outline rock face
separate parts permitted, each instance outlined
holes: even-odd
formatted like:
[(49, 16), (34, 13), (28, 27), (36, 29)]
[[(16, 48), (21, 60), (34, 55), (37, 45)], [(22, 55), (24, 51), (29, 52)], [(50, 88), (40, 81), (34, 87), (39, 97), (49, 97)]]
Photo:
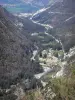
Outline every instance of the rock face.
[[(4, 9), (0, 6), (0, 86), (3, 88), (7, 88), (11, 85), (17, 83), (15, 82), (19, 81), (19, 78), (22, 78), (25, 74), (25, 78), (33, 76), (33, 73), (38, 73), (37, 68), (40, 72), (39, 68), (39, 64), (37, 62), (37, 64), (33, 62), (30, 61), (30, 58), (32, 54), (32, 50), (34, 49), (34, 44), (32, 44), (31, 39), (30, 41), (26, 35), (27, 34), (26, 31), (22, 31), (17, 25), (16, 27), (14, 20), (15, 22), (16, 18), (10, 14)], [(23, 30), (25, 30), (24, 28)]]
[(59, 0), (53, 4), (48, 6), (44, 12), (42, 9), (42, 12), (35, 14), (34, 15), (32, 19), (39, 22), (39, 23), (46, 24), (50, 25), (54, 27), (53, 30), (55, 30), (54, 36), (55, 36), (61, 40), (63, 44), (66, 51), (67, 51), (72, 47), (75, 45), (75, 41), (74, 40), (75, 36), (74, 32), (75, 34), (74, 26), (75, 28), (75, 8), (74, 4), (75, 6), (75, 1), (73, 0), (62, 0), (64, 1), (60, 0), (59, 2)]

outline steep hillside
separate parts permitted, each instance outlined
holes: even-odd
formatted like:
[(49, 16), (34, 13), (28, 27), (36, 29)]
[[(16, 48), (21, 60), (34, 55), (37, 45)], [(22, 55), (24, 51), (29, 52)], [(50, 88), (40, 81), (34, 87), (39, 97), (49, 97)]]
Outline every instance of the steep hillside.
[(66, 0), (63, 0), (63, 2), (59, 2), (62, 0), (59, 1), (54, 3), (55, 4), (50, 5), (46, 8), (45, 9), (45, 10), (40, 13), (38, 11), (38, 13), (33, 15), (33, 19), (39, 21), (41, 23), (50, 24), (55, 27), (62, 23), (67, 19), (68, 19), (68, 18), (73, 16), (75, 12), (74, 11), (74, 6), (75, 8), (74, 4), (75, 2), (73, 1), (72, 3), (72, 0), (69, 0), (67, 5), (66, 1), (67, 2)]
[[(41, 71), (38, 63), (31, 62), (30, 56), (31, 58), (32, 54), (32, 53), (35, 48), (33, 43), (28, 38), (26, 35), (27, 34), (26, 32), (21, 30), (20, 27), (16, 26), (13, 20), (14, 19), (10, 20), (11, 18), (9, 15), (11, 15), (13, 19), (14, 18), (11, 14), (7, 13), (7, 11), (0, 6), (0, 87), (3, 88), (9, 88), (11, 84), (16, 84), (19, 79), (20, 78), (25, 76), (25, 78), (32, 77), (35, 72), (36, 73), (39, 73), (37, 72)], [(8, 18), (10, 17), (10, 19)], [(22, 73), (22, 77), (21, 75)], [(32, 76), (30, 76), (31, 74)]]
[[(43, 10), (44, 9), (42, 9), (33, 15), (32, 20), (37, 21), (40, 23), (44, 24), (48, 24), (48, 25), (53, 27), (53, 32), (54, 30), (56, 31), (52, 33), (54, 36), (61, 40), (63, 44), (66, 51), (67, 51), (71, 48), (69, 47), (73, 47), (75, 44), (74, 45), (75, 41), (74, 40), (75, 36), (74, 34), (75, 30), (74, 32), (75, 22), (75, 8), (74, 4), (75, 6), (75, 1), (71, 0), (64, 0), (61, 2), (60, 2), (61, 0), (57, 2), (52, 5), (49, 6)], [(69, 41), (66, 41), (67, 40)]]

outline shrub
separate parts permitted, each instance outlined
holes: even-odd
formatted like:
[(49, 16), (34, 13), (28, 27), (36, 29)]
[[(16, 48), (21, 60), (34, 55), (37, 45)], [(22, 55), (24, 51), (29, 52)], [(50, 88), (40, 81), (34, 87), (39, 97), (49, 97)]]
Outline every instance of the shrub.
[(55, 96), (54, 100), (75, 100), (75, 79), (74, 81), (75, 76), (74, 78), (70, 77), (72, 78), (63, 78), (53, 79), (52, 82), (52, 89), (56, 94), (56, 98)]

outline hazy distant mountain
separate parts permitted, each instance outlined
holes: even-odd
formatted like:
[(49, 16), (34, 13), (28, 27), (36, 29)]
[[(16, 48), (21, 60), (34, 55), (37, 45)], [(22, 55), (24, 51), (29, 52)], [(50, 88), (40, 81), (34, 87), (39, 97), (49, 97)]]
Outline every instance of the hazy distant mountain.
[(14, 13), (18, 13), (20, 12), (23, 13), (21, 12), (25, 13), (29, 13), (34, 12), (40, 9), (41, 8), (42, 8), (47, 5), (48, 5), (49, 1), (50, 0), (0, 0), (0, 4), (3, 5), (4, 5), (5, 8), (9, 11)]

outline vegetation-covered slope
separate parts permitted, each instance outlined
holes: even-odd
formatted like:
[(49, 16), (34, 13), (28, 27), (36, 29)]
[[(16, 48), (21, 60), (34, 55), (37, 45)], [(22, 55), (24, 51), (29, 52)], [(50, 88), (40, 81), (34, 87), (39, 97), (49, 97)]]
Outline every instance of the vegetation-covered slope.
[(75, 44), (74, 37), (75, 39), (75, 34), (73, 33), (75, 33), (74, 29), (75, 25), (75, 8), (74, 4), (75, 6), (75, 1), (71, 0), (64, 0), (61, 2), (58, 0), (59, 1), (53, 4), (54, 5), (49, 5), (44, 11), (38, 12), (39, 13), (33, 15), (32, 19), (36, 21), (39, 21), (39, 23), (47, 24), (52, 26), (53, 28), (53, 32), (51, 33), (51, 30), (49, 33), (52, 34), (56, 37), (61, 40), (64, 46), (64, 49), (67, 51), (72, 47), (75, 45), (74, 42)]
[(22, 33), (18, 26), (15, 25), (14, 21), (11, 21), (10, 19), (14, 20), (12, 19), (15, 17), (11, 18), (9, 15), (9, 13), (7, 13), (7, 11), (0, 6), (0, 84), (1, 88), (7, 88), (11, 85), (17, 83), (17, 81), (20, 79), (17, 77), (21, 77), (21, 73), (23, 78), (25, 74), (25, 78), (30, 77), (30, 75), (32, 75), (31, 78), (32, 77), (34, 73), (38, 73), (39, 70), (40, 72), (39, 68), (39, 64), (32, 62), (31, 63), (30, 57), (32, 56), (32, 52), (34, 49), (35, 48), (34, 45), (25, 35), (26, 34), (24, 30), (22, 35)]

